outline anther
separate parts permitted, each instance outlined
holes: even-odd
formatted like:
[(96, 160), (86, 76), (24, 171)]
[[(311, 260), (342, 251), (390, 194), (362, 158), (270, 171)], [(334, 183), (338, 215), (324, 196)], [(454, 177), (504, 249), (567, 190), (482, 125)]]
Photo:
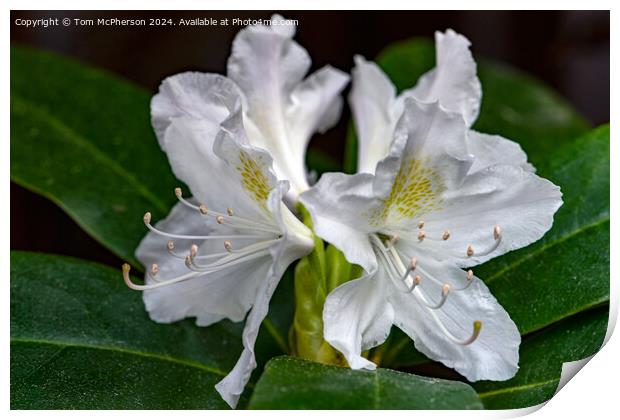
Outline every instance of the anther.
[(420, 231), (418, 235), (418, 239), (419, 241), (423, 241), (426, 237), (426, 233), (424, 231)]
[(199, 207), (199, 211), (204, 215), (208, 214), (208, 209), (206, 205), (202, 204), (200, 204)]
[(417, 265), (417, 258), (413, 257), (410, 262), (410, 270), (413, 271), (416, 269)]
[(151, 270), (150, 271), (152, 276), (154, 276), (158, 273), (159, 269), (157, 264), (155, 263), (154, 262), (151, 266)]
[(420, 222), (419, 220), (418, 227), (420, 229), (422, 229), (424, 227), (425, 223), (422, 219)]
[(445, 296), (449, 293), (450, 289), (450, 285), (448, 284), (444, 284), (442, 287), (442, 295)]
[(434, 305), (430, 305), (426, 300), (427, 299), (423, 299), (422, 303), (426, 306), (431, 309), (438, 309), (442, 307), (445, 303), (448, 297), (450, 290), (450, 285), (446, 283), (442, 287), (441, 299), (438, 303)]
[(224, 247), (228, 252), (232, 252), (232, 243), (230, 241), (226, 240), (225, 242), (224, 240)]
[(421, 277), (420, 275), (416, 275), (413, 280), (412, 285), (409, 289), (409, 292), (413, 292), (413, 291), (421, 282)]
[(467, 345), (473, 343), (478, 337), (480, 333), (482, 325), (482, 322), (476, 319), (473, 323), (473, 331), (472, 336), (468, 339), (458, 344), (464, 345)]
[(177, 198), (182, 198), (182, 189), (180, 187), (176, 187), (174, 191)]
[(189, 268), (191, 268), (192, 264), (192, 259), (191, 255), (187, 255), (185, 258), (185, 265)]
[(466, 277), (469, 282), (473, 279), (473, 272), (471, 269), (467, 271), (467, 277)]
[(474, 249), (472, 245), (469, 245), (466, 252), (468, 257), (470, 257), (474, 255)]
[(197, 255), (198, 251), (198, 246), (196, 244), (192, 244), (190, 248), (190, 254), (189, 254), (192, 259)]
[(395, 234), (389, 238), (391, 239), (389, 240), (391, 245), (394, 245), (400, 241), (400, 236), (397, 234)]
[(445, 241), (449, 239), (450, 237), (450, 231), (448, 230), (446, 230), (443, 232), (442, 239)]
[(167, 243), (167, 249), (170, 251), (174, 250), (175, 246), (173, 241), (171, 240), (170, 239)]
[(222, 216), (218, 216), (217, 215), (216, 220), (218, 224), (223, 224), (224, 222), (224, 217)]
[(152, 217), (151, 213), (150, 212), (146, 212), (143, 217), (143, 220), (145, 224), (150, 224)]
[(228, 215), (231, 216), (235, 215), (234, 214), (234, 213), (233, 209), (229, 207), (228, 209), (227, 207), (227, 211), (226, 209)]
[(493, 232), (494, 238), (495, 240), (499, 240), (501, 236), (501, 229), (500, 227), (496, 225), (494, 228)]

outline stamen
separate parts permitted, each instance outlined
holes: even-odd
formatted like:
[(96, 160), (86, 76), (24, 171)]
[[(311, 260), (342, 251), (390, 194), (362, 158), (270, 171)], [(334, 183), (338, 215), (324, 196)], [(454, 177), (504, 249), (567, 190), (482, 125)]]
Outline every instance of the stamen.
[(141, 291), (146, 290), (153, 289), (166, 286), (191, 279), (196, 277), (200, 274), (198, 273), (191, 272), (181, 276), (171, 279), (153, 284), (138, 285), (132, 282), (129, 275), (131, 268), (129, 264), (125, 263), (122, 267), (123, 278), (127, 286), (131, 289)]
[(235, 215), (234, 214), (234, 213), (233, 209), (229, 207), (228, 209), (227, 207), (227, 211), (226, 209), (228, 215), (231, 216)]
[(412, 285), (409, 290), (410, 293), (414, 291), (414, 290), (421, 282), (421, 277), (420, 275), (416, 275), (413, 281)]
[[(410, 262), (410, 263), (407, 269), (401, 279), (401, 281), (406, 283), (406, 281), (410, 274), (416, 269), (417, 264), (417, 260), (414, 256)], [(415, 284), (410, 290), (411, 291), (415, 288)], [(416, 278), (418, 277), (420, 276), (416, 276)]]
[[(489, 255), (496, 250), (499, 246), (501, 242), (502, 238), (502, 232), (500, 227), (496, 225), (493, 230), (493, 235), (495, 242), (487, 249), (480, 253), (475, 254), (480, 257)], [(467, 250), (467, 256), (470, 257), (474, 254), (472, 245), (470, 245)], [(470, 247), (471, 249), (471, 255), (470, 252)]]
[(496, 225), (494, 228), (493, 232), (494, 238), (496, 241), (500, 239), (501, 235), (501, 229), (500, 227)]
[(472, 245), (468, 245), (466, 253), (468, 257), (470, 257), (474, 255), (474, 249)]
[(473, 272), (471, 269), (467, 271), (466, 280), (467, 280), (467, 284), (463, 287), (456, 289), (452, 289), (455, 291), (462, 291), (467, 289), (473, 282)]
[(442, 239), (445, 241), (449, 239), (450, 237), (450, 232), (449, 230), (445, 230), (442, 236)]
[(420, 300), (422, 304), (423, 304), (430, 309), (436, 310), (437, 309), (441, 308), (445, 303), (449, 294), (450, 290), (450, 285), (446, 283), (442, 287), (441, 297), (440, 301), (436, 304), (435, 305), (429, 304), (428, 299), (426, 299), (420, 291), (418, 295), (415, 296), (421, 298)]
[(420, 231), (418, 235), (418, 239), (419, 241), (423, 241), (426, 237), (426, 233), (424, 231)]

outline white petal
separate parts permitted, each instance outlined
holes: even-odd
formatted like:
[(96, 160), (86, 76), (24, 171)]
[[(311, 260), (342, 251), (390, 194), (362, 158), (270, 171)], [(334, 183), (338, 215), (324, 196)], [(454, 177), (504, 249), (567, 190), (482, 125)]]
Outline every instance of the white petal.
[(294, 29), (274, 26), (251, 26), (240, 31), (233, 42), (232, 53), (228, 62), (228, 76), (238, 84), (245, 97), (245, 113), (249, 138), (252, 144), (268, 150), (274, 158), (274, 167), (279, 179), (290, 180), (293, 198), (308, 187), (305, 171), (304, 154), (311, 135), (316, 131), (323, 131), (337, 120), (341, 107), (338, 95), (348, 81), (348, 77), (340, 71), (327, 67), (302, 81), (310, 66), (311, 62), (306, 50), (292, 40)]
[(470, 170), (470, 174), (493, 165), (508, 165), (519, 166), (527, 171), (535, 172), (535, 168), (531, 164), (527, 162), (527, 156), (519, 144), (513, 141), (504, 138), (498, 135), (485, 134), (470, 130), (467, 134), (467, 142), (469, 151), (474, 157), (474, 161)]
[[(413, 294), (396, 292), (390, 298), (395, 314), (395, 324), (413, 339), (415, 347), (431, 359), (439, 361), (463, 375), (470, 381), (487, 380), (506, 380), (514, 376), (518, 368), (520, 336), (518, 329), (507, 313), (491, 294), (486, 286), (480, 279), (474, 278), (472, 285), (463, 291), (451, 291), (444, 305), (439, 309), (435, 310), (424, 307)], [(418, 265), (438, 279), (459, 279), (462, 287), (465, 273), (454, 266), (436, 262), (428, 258), (418, 260)], [(438, 325), (440, 321), (450, 333), (460, 340), (464, 340), (471, 336), (475, 319), (481, 321), (482, 325), (479, 336), (474, 342), (468, 345), (456, 344), (449, 340)], [(437, 303), (442, 286), (433, 284), (422, 274), (422, 284), (427, 297)], [(422, 288), (418, 287), (413, 291), (419, 293)]]
[[(429, 235), (441, 236), (441, 232), (447, 229), (452, 233), (448, 241), (428, 241), (423, 244), (444, 258), (454, 261), (461, 266), (472, 266), (483, 262), (512, 250), (520, 248), (538, 240), (551, 228), (554, 214), (562, 203), (560, 188), (549, 181), (519, 167), (498, 165), (486, 168), (467, 176), (460, 188), (446, 191), (442, 196), (441, 209), (424, 216), (426, 222), (425, 229)], [(493, 231), (495, 226), (500, 226), (502, 235), (501, 241), (494, 251), (484, 255), (495, 243)], [(465, 253), (469, 245), (473, 245), (474, 255), (468, 258)]]
[(381, 161), (377, 166), (374, 183), (374, 194), (386, 200), (381, 216), (384, 225), (398, 226), (416, 224), (422, 215), (437, 208), (442, 192), (448, 189), (457, 189), (470, 168), (473, 157), (468, 152), (465, 134), (466, 127), (460, 115), (443, 110), (438, 103), (425, 104), (410, 98), (405, 102), (405, 110), (397, 125), (389, 156)]
[[(147, 310), (153, 320), (162, 323), (170, 323), (189, 317), (196, 317), (196, 323), (201, 326), (209, 325), (224, 318), (228, 318), (236, 322), (243, 320), (252, 303), (258, 281), (264, 279), (272, 259), (267, 256), (261, 260), (255, 260), (250, 263), (239, 265), (227, 270), (198, 277), (191, 280), (160, 288), (144, 291), (143, 298)], [(174, 278), (189, 272), (183, 260), (173, 257), (167, 250), (167, 238), (151, 232), (145, 236), (136, 251), (136, 257), (148, 270), (154, 262), (159, 268), (156, 278), (162, 280)], [(179, 203), (172, 210), (166, 219), (160, 221), (155, 225), (158, 229), (177, 234), (196, 235), (205, 234), (209, 232), (203, 217)], [(176, 252), (184, 256), (189, 253), (190, 245), (198, 244), (201, 254), (218, 246), (218, 252), (223, 252), (224, 248), (221, 241), (194, 241), (176, 239), (174, 243)], [(145, 276), (145, 283), (153, 283), (149, 276)]]
[(266, 276), (262, 279), (256, 292), (252, 308), (247, 318), (242, 337), (244, 349), (235, 366), (226, 377), (215, 386), (222, 398), (234, 409), (256, 365), (254, 346), (261, 324), (268, 312), (269, 302), (284, 272), (290, 263), (301, 255), (298, 247), (293, 253), (287, 242), (283, 243), (272, 251), (275, 258)]
[(358, 172), (374, 173), (377, 163), (388, 155), (396, 123), (402, 111), (402, 106), (396, 107), (396, 89), (389, 79), (375, 63), (366, 61), (362, 56), (355, 56), (355, 67), (352, 72), (352, 89), (349, 98), (358, 140)]
[(394, 318), (394, 312), (391, 305), (387, 301), (385, 293), (386, 288), (379, 284), (376, 271), (359, 279), (347, 282), (332, 291), (327, 297), (323, 311), (324, 333), (325, 340), (344, 355), (351, 368), (356, 369), (374, 369), (377, 365), (360, 356), (362, 351), (376, 346), (384, 342), (389, 334)]
[(450, 111), (460, 113), (465, 120), (468, 126), (472, 125), (478, 116), (482, 94), (481, 86), (476, 74), (476, 64), (469, 49), (471, 44), (467, 38), (449, 29), (444, 33), (436, 32), (435, 36), (436, 42), (436, 67), (422, 76), (415, 87), (410, 90), (403, 92), (402, 97), (412, 96), (424, 102), (433, 102), (438, 100), (443, 107)]
[(376, 258), (368, 238), (368, 232), (373, 231), (374, 227), (369, 224), (369, 215), (382, 204), (374, 197), (372, 189), (373, 176), (369, 174), (346, 175), (341, 173), (329, 173), (323, 175), (317, 184), (301, 195), (300, 200), (311, 214), (315, 233), (320, 237), (333, 244), (344, 253), (348, 261), (360, 265), (368, 271), (372, 271), (376, 266)]
[(234, 82), (221, 75), (195, 72), (185, 72), (166, 78), (161, 84), (158, 92), (151, 101), (151, 116), (154, 129), (161, 147), (166, 151), (165, 138), (165, 133), (173, 118), (182, 117), (189, 117), (210, 123), (216, 129), (240, 100), (240, 93)]

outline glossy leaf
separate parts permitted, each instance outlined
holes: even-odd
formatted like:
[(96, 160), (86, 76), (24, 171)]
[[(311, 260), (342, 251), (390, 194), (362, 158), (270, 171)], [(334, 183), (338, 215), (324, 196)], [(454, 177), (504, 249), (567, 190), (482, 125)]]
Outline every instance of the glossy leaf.
[(482, 405), (475, 392), (471, 387), (464, 383), (431, 378), (427, 378), (386, 369), (378, 369), (374, 371), (356, 370), (320, 364), (301, 359), (286, 357), (278, 357), (268, 362), (263, 375), (258, 382), (250, 401), (249, 408), (256, 409), (481, 409)]
[[(505, 255), (473, 269), (476, 273), (489, 287), (494, 295), (514, 320), (522, 334), (534, 332), (562, 319), (605, 303), (609, 300), (609, 187), (609, 126), (602, 126), (558, 150), (545, 165), (540, 167), (540, 173), (561, 187), (564, 203), (556, 215), (552, 229), (539, 241), (525, 248)], [(386, 361), (395, 366), (418, 364), (424, 362), (408, 338), (404, 337), (393, 344)]]
[(563, 362), (575, 361), (591, 356), (600, 349), (606, 332), (608, 320), (608, 310), (606, 306), (565, 320), (526, 339), (520, 347), (520, 368), (515, 377), (508, 381), (502, 382), (483, 381), (473, 385), (478, 392), (486, 408), (494, 409), (522, 408), (545, 402), (553, 396), (559, 383)]
[(156, 140), (150, 122), (150, 93), (112, 75), (50, 53), (15, 47), (11, 48), (11, 179), (23, 186), (50, 199), (62, 208), (88, 233), (119, 256), (135, 265), (134, 250), (146, 232), (140, 220), (145, 211), (151, 211), (155, 220), (165, 216), (176, 200), (172, 189), (178, 185)]
[[(498, 134), (520, 143), (527, 153), (531, 162), (536, 165), (543, 164), (547, 158), (547, 154), (562, 144), (568, 143), (589, 129), (588, 124), (571, 106), (543, 83), (508, 66), (485, 60), (478, 60), (478, 75), (481, 81), (483, 92), (481, 111), (474, 129), (487, 133)], [(433, 42), (429, 39), (415, 38), (393, 44), (382, 51), (375, 60), (391, 79), (399, 92), (415, 85), (419, 77), (435, 66), (435, 54)], [(345, 170), (351, 173), (355, 171), (357, 155), (357, 144), (352, 124), (348, 134), (345, 156)], [(476, 45), (472, 49), (476, 56)]]
[[(144, 309), (140, 293), (127, 289), (118, 270), (71, 258), (40, 254), (11, 252), (11, 407), (15, 409), (115, 408), (119, 409), (228, 408), (213, 387), (234, 365), (242, 349), (240, 336), (242, 325), (224, 322), (205, 328), (196, 327), (190, 319), (167, 326), (150, 321)], [(263, 341), (257, 344), (259, 363), (279, 352), (273, 341)], [(260, 337), (267, 336), (262, 330)]]

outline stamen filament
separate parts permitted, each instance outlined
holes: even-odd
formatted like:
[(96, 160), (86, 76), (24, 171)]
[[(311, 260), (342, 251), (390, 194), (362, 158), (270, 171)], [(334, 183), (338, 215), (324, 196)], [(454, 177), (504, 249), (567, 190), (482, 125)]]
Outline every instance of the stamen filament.
[(132, 282), (130, 278), (129, 273), (131, 268), (129, 264), (125, 263), (122, 267), (123, 278), (127, 286), (131, 289), (141, 291), (153, 289), (170, 285), (191, 279), (197, 277), (199, 273), (192, 272), (179, 276), (175, 278), (163, 281), (160, 281), (154, 284), (149, 284), (139, 285)]

